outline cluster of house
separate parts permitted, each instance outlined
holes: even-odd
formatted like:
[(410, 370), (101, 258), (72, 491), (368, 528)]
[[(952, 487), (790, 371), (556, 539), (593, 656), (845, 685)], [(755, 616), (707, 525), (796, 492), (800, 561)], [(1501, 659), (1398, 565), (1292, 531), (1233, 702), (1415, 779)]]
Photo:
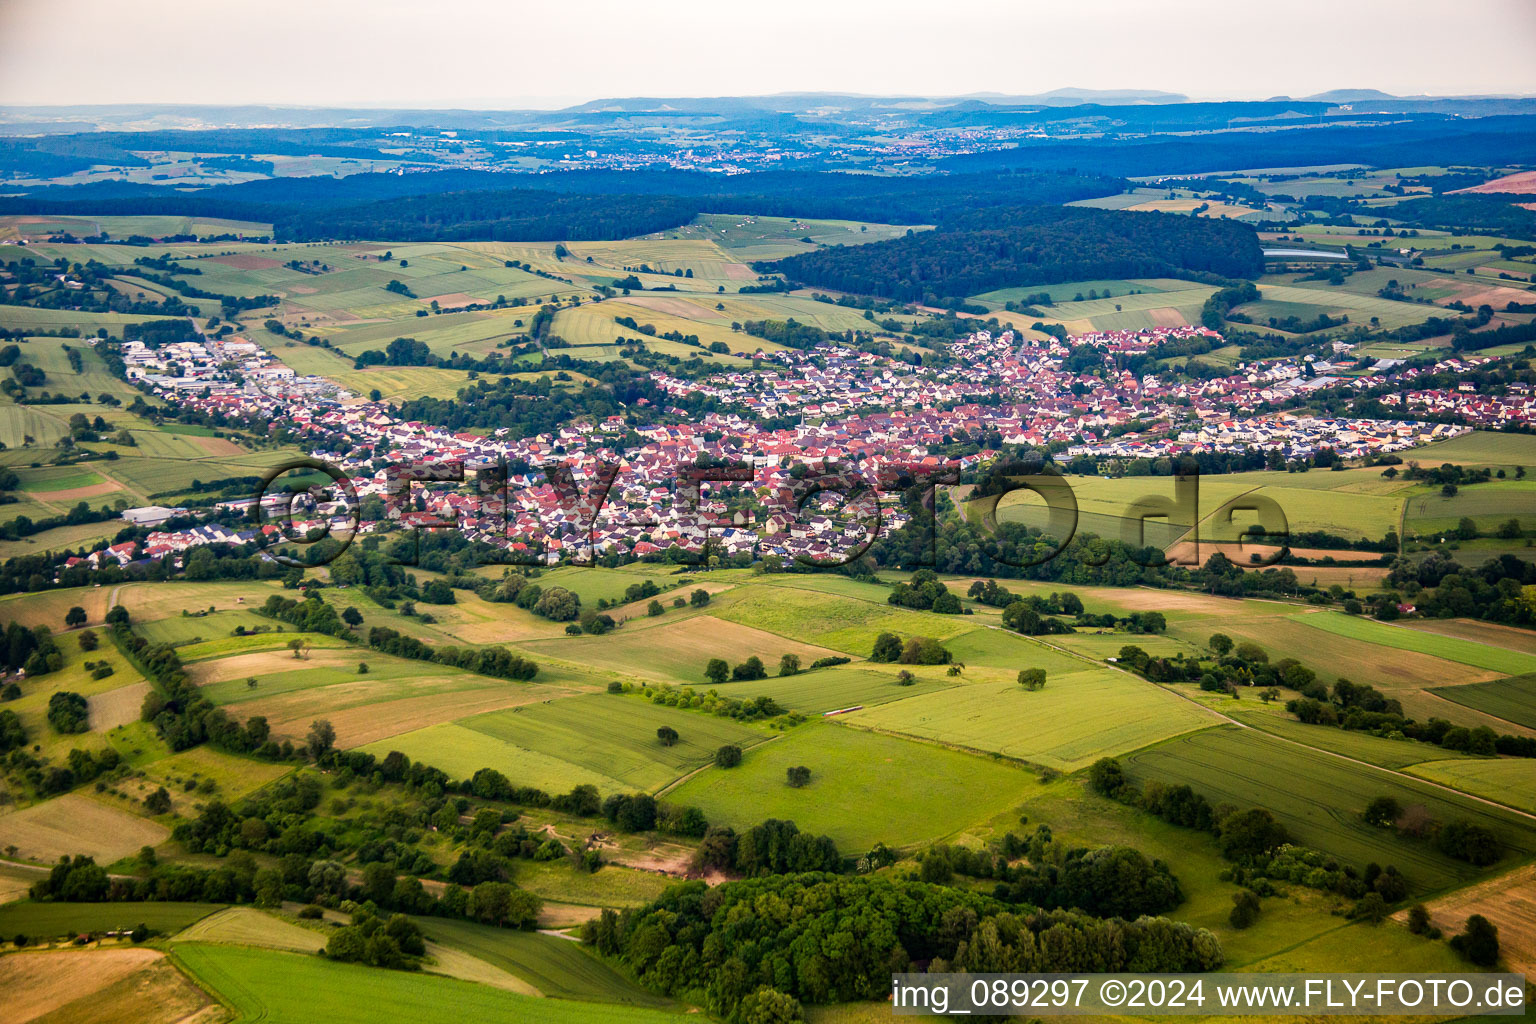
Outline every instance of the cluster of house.
[(1528, 425), (1536, 421), (1536, 399), (1530, 386), (1518, 382), (1507, 385), (1505, 394), (1487, 395), (1477, 393), (1473, 384), (1463, 383), (1455, 390), (1438, 389), (1401, 392), (1384, 396), (1380, 400), (1387, 405), (1400, 405), (1407, 409), (1430, 414), (1454, 414), (1482, 427), (1497, 428)]
[(124, 341), (122, 355), (129, 381), (143, 381), (168, 400), (193, 401), (200, 408), (234, 417), (284, 418), (292, 407), (302, 408), (314, 402), (347, 400), (352, 395), (327, 378), (297, 374), (255, 343), (233, 335), (224, 337), (204, 337), (199, 341), (172, 342), (150, 347), (140, 340)]

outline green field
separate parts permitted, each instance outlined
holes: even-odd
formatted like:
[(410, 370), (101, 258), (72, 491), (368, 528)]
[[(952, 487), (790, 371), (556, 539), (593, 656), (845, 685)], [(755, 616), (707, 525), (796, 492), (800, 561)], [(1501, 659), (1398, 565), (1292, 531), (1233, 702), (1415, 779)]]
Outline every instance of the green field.
[[(656, 789), (711, 760), (717, 747), (727, 744), (749, 746), (764, 739), (764, 733), (726, 718), (658, 706), (636, 696), (593, 694), (498, 711), (408, 733), (368, 746), (376, 753), (396, 749), (464, 778), (480, 767), (494, 767), (521, 785), (533, 785), (560, 793), (582, 783), (593, 783), (604, 793)], [(663, 724), (676, 729), (681, 739), (671, 747), (662, 746), (655, 733)]]
[(1389, 739), (1364, 732), (1306, 724), (1294, 718), (1279, 704), (1261, 705), (1251, 700), (1236, 701), (1200, 693), (1197, 699), (1258, 730), (1299, 743), (1390, 769), (1403, 769), (1431, 758), (1473, 759), (1475, 755), (1455, 753), (1411, 739)]
[(1472, 760), (1464, 759), (1437, 760), (1416, 765), (1409, 770), (1410, 774), (1443, 784), (1489, 800), (1531, 812), (1536, 812), (1536, 773), (1527, 760), (1514, 758)]
[(1536, 672), (1536, 656), (1448, 636), (1439, 635), (1378, 622), (1372, 619), (1335, 612), (1319, 612), (1296, 617), (1294, 621), (1358, 641), (1398, 648), (1513, 675)]
[[(935, 840), (959, 832), (972, 823), (1016, 804), (1037, 781), (1024, 771), (984, 758), (840, 725), (816, 723), (798, 727), (780, 738), (748, 751), (741, 765), (733, 769), (707, 768), (665, 795), (671, 802), (698, 806), (709, 820), (745, 827), (769, 818), (795, 821), (801, 830), (831, 836), (841, 851), (857, 855), (880, 841), (895, 846)], [(811, 782), (799, 790), (786, 785), (786, 769), (800, 764), (811, 769)]]
[(1010, 674), (853, 713), (849, 717), (858, 724), (911, 735), (971, 749), (993, 752), (1068, 772), (1085, 767), (1102, 756), (1131, 751), (1170, 736), (1215, 724), (1216, 718), (1165, 689), (1118, 670), (1080, 665), (1077, 671), (1060, 674), (1049, 672), (1044, 690), (1026, 692)]
[(1413, 495), (1406, 505), (1405, 530), (1407, 535), (1434, 538), (1436, 534), (1452, 534), (1463, 517), (1471, 518), (1482, 532), (1490, 533), (1513, 517), (1527, 530), (1536, 527), (1536, 478), (1523, 480), (1504, 479), (1462, 487), (1456, 495), (1447, 498), (1438, 490), (1427, 490)]
[(902, 700), (954, 686), (959, 680), (948, 677), (942, 667), (919, 667), (912, 670), (916, 681), (908, 686), (897, 685), (896, 678), (900, 666), (861, 665), (826, 668), (786, 677), (772, 677), (761, 681), (728, 683), (717, 688), (721, 696), (747, 698), (767, 695), (788, 709), (811, 713), (820, 713), (860, 705), (869, 706)]
[(961, 617), (936, 615), (852, 598), (780, 588), (743, 588), (716, 599), (709, 607), (710, 614), (723, 619), (861, 657), (867, 657), (879, 632), (891, 632), (903, 637), (926, 636), (945, 641), (973, 627)]
[(158, 933), (173, 933), (221, 909), (220, 905), (203, 903), (38, 903), (24, 901), (0, 905), (0, 933), (9, 938), (23, 933), (35, 939), (133, 928), (142, 923)]
[(1424, 466), (1437, 466), (1446, 462), (1468, 466), (1487, 466), (1511, 469), (1517, 466), (1536, 466), (1536, 436), (1525, 434), (1488, 431), (1474, 431), (1449, 440), (1438, 442), (1416, 449), (1413, 453)]
[(184, 970), (234, 1008), (240, 1019), (273, 1024), (312, 1024), (319, 1019), (335, 1024), (372, 1024), (378, 1020), (379, 1008), (385, 1005), (393, 1018), (420, 1024), (462, 1024), (467, 1020), (516, 1024), (647, 1024), (684, 1021), (683, 1015), (650, 1008), (582, 1003), (517, 995), (491, 987), (427, 974), (392, 971), (335, 962), (296, 953), (194, 943), (178, 944), (173, 957)]
[(1360, 868), (1370, 862), (1396, 864), (1418, 890), (1436, 890), (1477, 876), (1481, 870), (1442, 855), (1427, 844), (1364, 824), (1359, 815), (1374, 796), (1390, 795), (1406, 808), (1421, 804), (1436, 821), (1468, 820), (1494, 830), (1506, 852), (1504, 863), (1536, 853), (1536, 825), (1513, 814), (1412, 781), (1380, 769), (1370, 768), (1248, 729), (1225, 726), (1182, 736), (1123, 758), (1128, 770), (1137, 780), (1157, 779), (1171, 784), (1188, 783), (1215, 805), (1228, 804), (1239, 808), (1262, 807), (1274, 813), (1297, 842), (1329, 852)]
[(669, 1001), (638, 987), (607, 963), (588, 953), (580, 944), (552, 936), (493, 927), (462, 920), (433, 917), (416, 919), (428, 937), (444, 945), (459, 949), (521, 978), (538, 988), (545, 996), (593, 1002), (630, 1004), (663, 1007), (672, 1005)]
[[(1199, 517), (1202, 541), (1234, 541), (1244, 521), (1240, 515), (1230, 537), (1217, 531), (1213, 524), (1224, 503), (1253, 492), (1270, 498), (1280, 505), (1292, 530), (1321, 530), (1344, 537), (1378, 539), (1398, 529), (1405, 495), (1414, 485), (1382, 478), (1379, 470), (1353, 470), (1341, 472), (1250, 472), (1199, 477), (1198, 507), (1163, 520), (1148, 521), (1147, 543), (1168, 543)], [(1071, 478), (1080, 517), (1078, 531), (1120, 540), (1124, 518), (1133, 503), (1147, 497), (1174, 497), (1174, 482), (1168, 477), (1132, 477), (1112, 478), (1090, 476)], [(1043, 526), (1042, 505), (1030, 492), (1018, 491), (1003, 497), (998, 516)]]
[(1519, 725), (1536, 730), (1536, 675), (1523, 675), (1482, 683), (1434, 688), (1431, 692), (1443, 698)]

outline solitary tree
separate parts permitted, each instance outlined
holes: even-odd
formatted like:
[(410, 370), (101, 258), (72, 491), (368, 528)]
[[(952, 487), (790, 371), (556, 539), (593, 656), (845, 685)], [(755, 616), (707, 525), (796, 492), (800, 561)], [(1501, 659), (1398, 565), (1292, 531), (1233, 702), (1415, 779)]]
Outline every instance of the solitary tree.
[(1497, 964), (1500, 952), (1497, 927), (1481, 915), (1474, 914), (1467, 919), (1464, 932), (1450, 939), (1451, 947), (1476, 966), (1491, 967)]
[(84, 625), (88, 620), (87, 614), (83, 608), (79, 606), (73, 606), (66, 612), (65, 621), (66, 626), (72, 628)]
[(778, 672), (778, 676), (791, 676), (799, 673), (801, 669), (801, 661), (797, 654), (787, 653), (782, 656)]
[(673, 727), (663, 725), (656, 730), (657, 737), (663, 746), (668, 747), (675, 745), (679, 739), (679, 734)]
[(1039, 668), (1021, 669), (1017, 676), (1018, 682), (1025, 690), (1034, 691), (1044, 688), (1046, 681), (1046, 670)]
[(647, 615), (653, 617), (662, 615), (665, 611), (664, 607), (658, 600), (652, 599), (647, 606)]
[(1234, 895), (1233, 900), (1234, 905), (1229, 917), (1229, 922), (1233, 928), (1241, 930), (1247, 928), (1258, 918), (1260, 911), (1260, 902), (1258, 897), (1252, 890), (1242, 889)]
[(1233, 649), (1234, 644), (1231, 637), (1223, 633), (1215, 633), (1209, 638), (1208, 645), (1211, 650), (1219, 656), (1224, 657)]
[(709, 681), (716, 684), (722, 684), (728, 681), (730, 674), (730, 667), (725, 660), (718, 658), (712, 658), (707, 664), (704, 674)]
[(1368, 824), (1378, 827), (1388, 827), (1393, 826), (1402, 813), (1401, 807), (1396, 799), (1388, 795), (1375, 797), (1369, 804), (1363, 813), (1363, 820)]
[(742, 752), (739, 746), (732, 744), (727, 744), (718, 748), (714, 756), (714, 762), (717, 767), (724, 768), (731, 768), (740, 764), (742, 759)]
[(362, 615), (354, 606), (347, 606), (341, 614), (341, 617), (348, 625), (355, 626), (361, 625), (364, 620)]
[(787, 769), (787, 784), (794, 788), (800, 788), (808, 784), (811, 778), (811, 773), (809, 768), (805, 766), (792, 766)]

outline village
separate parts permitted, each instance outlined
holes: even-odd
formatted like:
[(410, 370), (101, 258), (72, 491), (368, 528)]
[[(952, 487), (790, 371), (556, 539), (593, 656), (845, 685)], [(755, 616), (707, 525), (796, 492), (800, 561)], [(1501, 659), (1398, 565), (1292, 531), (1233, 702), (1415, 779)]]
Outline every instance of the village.
[[(297, 374), (255, 343), (234, 335), (149, 347), (134, 341), (124, 347), (129, 377), (168, 402), (237, 420), (283, 424), (290, 433), (313, 438), (312, 456), (332, 465), (349, 480), (352, 494), (326, 493), (293, 503), (279, 494), (222, 502), (213, 512), (243, 518), (259, 498), (267, 518), (284, 517), (289, 538), (327, 527), (336, 535), (449, 525), (504, 552), (510, 564), (584, 563), (607, 554), (657, 559), (669, 553), (747, 562), (766, 557), (822, 564), (865, 548), (877, 531), (898, 529), (908, 521), (896, 492), (875, 493), (883, 471), (965, 474), (1018, 447), (1045, 449), (1062, 465), (1089, 459), (1106, 466), (1195, 454), (1261, 451), (1281, 466), (1328, 449), (1349, 460), (1401, 452), (1469, 430), (1454, 423), (1316, 416), (1306, 408), (1308, 398), (1328, 389), (1379, 387), (1394, 377), (1390, 371), (1362, 377), (1331, 376), (1331, 365), (1285, 360), (1256, 363), (1214, 380), (1116, 370), (1116, 357), (1146, 353), (1172, 341), (1221, 337), (1206, 327), (1173, 327), (1036, 340), (982, 330), (953, 342), (940, 365), (925, 367), (842, 346), (751, 353), (760, 371), (722, 371), (694, 381), (653, 370), (649, 377), (663, 395), (714, 397), (720, 409), (688, 423), (683, 409), (664, 407), (650, 424), (615, 415), (530, 437), (460, 431), (400, 419), (388, 403), (364, 400), (325, 378)], [(119, 544), (88, 555), (88, 561), (151, 559), (201, 545), (269, 540), (279, 528), (269, 521), (258, 531), (207, 524), (152, 536), (140, 549)], [(1405, 411), (1477, 410), (1493, 424), (1529, 417), (1532, 398), (1410, 392), (1398, 399)], [(691, 489), (677, 482), (686, 469), (700, 464), (750, 466), (750, 479), (707, 479)], [(130, 522), (153, 526), (188, 512), (155, 507), (125, 512)], [(1084, 345), (1102, 354), (1103, 366), (1073, 372), (1065, 361)], [(842, 486), (807, 487), (806, 467), (836, 474)], [(1452, 360), (1402, 374), (1468, 369), (1485, 360)], [(545, 467), (553, 462), (565, 467), (556, 481), (537, 468), (508, 473), (507, 467)], [(365, 519), (362, 509), (373, 496), (383, 500), (384, 516)], [(764, 431), (763, 421), (796, 418), (792, 427)]]

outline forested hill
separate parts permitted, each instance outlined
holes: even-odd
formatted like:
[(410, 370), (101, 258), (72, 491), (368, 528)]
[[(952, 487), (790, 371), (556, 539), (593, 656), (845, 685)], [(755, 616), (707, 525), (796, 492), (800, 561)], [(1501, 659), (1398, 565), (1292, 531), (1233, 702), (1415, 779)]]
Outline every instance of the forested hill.
[[(117, 183), (32, 189), (27, 195), (0, 199), (0, 214), (148, 214), (220, 217), (276, 223), (279, 239), (378, 238), (410, 240), (618, 238), (673, 227), (700, 212), (924, 224), (939, 223), (978, 209), (1035, 204), (1055, 204), (1115, 194), (1128, 186), (1122, 179), (1066, 173), (1015, 172), (900, 178), (833, 172), (785, 171), (726, 176), (677, 171), (569, 172), (536, 175), (464, 171), (411, 174), (364, 174), (345, 177), (279, 178), (183, 193), (167, 187)], [(634, 221), (616, 216), (622, 207), (635, 211)], [(606, 235), (587, 234), (600, 222)]]
[(310, 211), (276, 222), (276, 237), (286, 241), (308, 241), (330, 239), (382, 238), (415, 241), (454, 241), (473, 240), (526, 241), (550, 239), (583, 240), (622, 238), (660, 231), (688, 223), (699, 213), (697, 201), (679, 197), (628, 195), (576, 196), (529, 190), (453, 192), (407, 197), (338, 209)]
[(1211, 274), (1229, 278), (1250, 278), (1262, 274), (1263, 256), (1255, 231), (1236, 222), (1172, 214), (1117, 212), (1083, 208), (1024, 207), (981, 211), (952, 219), (939, 230), (866, 245), (828, 248), (758, 265), (759, 271), (784, 273), (793, 282), (841, 291), (944, 306), (960, 298), (1003, 287), (1083, 280)]

